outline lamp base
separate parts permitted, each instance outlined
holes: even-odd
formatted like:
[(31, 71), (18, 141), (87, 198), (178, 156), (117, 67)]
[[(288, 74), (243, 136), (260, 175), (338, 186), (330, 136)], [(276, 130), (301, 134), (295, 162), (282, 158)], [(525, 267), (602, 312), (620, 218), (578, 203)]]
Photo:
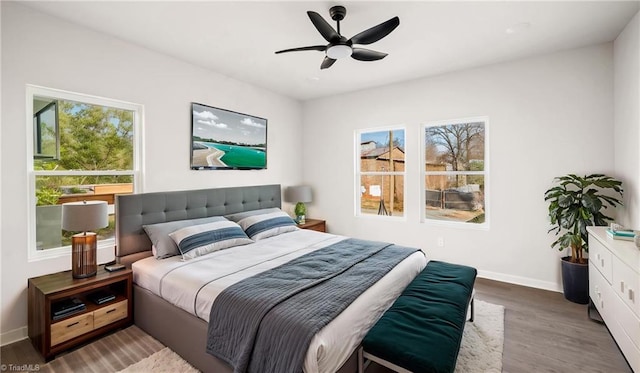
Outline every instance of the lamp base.
[(72, 236), (72, 243), (71, 247), (72, 251), (72, 274), (73, 278), (85, 278), (95, 276), (97, 273), (97, 234), (92, 232), (86, 232)]

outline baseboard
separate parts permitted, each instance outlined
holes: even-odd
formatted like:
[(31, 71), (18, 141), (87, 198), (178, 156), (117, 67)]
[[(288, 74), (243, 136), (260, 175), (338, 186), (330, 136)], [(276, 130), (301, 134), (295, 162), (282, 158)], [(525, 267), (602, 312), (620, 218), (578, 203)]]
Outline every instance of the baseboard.
[(557, 292), (563, 292), (561, 284), (550, 282), (537, 280), (529, 278), (517, 276), (509, 275), (501, 273), (479, 270), (478, 273), (478, 277), (502, 282), (525, 286), (535, 288)]
[(27, 326), (26, 326), (4, 333), (0, 334), (0, 346), (3, 346), (25, 339), (28, 337), (28, 331)]

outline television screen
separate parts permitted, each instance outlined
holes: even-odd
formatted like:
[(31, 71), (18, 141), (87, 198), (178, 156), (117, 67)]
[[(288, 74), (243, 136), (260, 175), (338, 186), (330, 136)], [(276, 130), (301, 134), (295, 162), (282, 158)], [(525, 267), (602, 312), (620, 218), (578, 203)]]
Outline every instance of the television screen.
[(240, 113), (196, 103), (192, 103), (192, 131), (191, 154), (191, 169), (197, 170), (218, 169), (266, 169), (267, 131), (267, 119)]

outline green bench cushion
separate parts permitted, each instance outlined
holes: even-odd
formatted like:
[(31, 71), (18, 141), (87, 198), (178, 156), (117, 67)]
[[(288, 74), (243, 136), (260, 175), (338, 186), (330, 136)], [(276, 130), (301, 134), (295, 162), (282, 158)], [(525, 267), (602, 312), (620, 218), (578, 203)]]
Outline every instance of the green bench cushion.
[(477, 272), (475, 268), (438, 261), (430, 261), (422, 272), (411, 282), (392, 306), (368, 333), (361, 344), (366, 352), (416, 373), (421, 372), (438, 373), (454, 371), (468, 309)]

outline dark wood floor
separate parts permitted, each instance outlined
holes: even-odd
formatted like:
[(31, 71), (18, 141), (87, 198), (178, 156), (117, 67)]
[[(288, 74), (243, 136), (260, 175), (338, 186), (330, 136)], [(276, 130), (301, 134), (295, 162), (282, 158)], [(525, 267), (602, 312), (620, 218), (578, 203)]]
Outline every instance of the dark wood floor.
[[(503, 371), (508, 373), (551, 372), (568, 373), (573, 372), (632, 373), (605, 326), (591, 321), (587, 317), (586, 306), (575, 304), (565, 300), (562, 294), (482, 279), (478, 279), (475, 286), (477, 299), (505, 306), (505, 339), (503, 359)], [(0, 348), (0, 359), (2, 364), (44, 364), (42, 359), (26, 339)]]

